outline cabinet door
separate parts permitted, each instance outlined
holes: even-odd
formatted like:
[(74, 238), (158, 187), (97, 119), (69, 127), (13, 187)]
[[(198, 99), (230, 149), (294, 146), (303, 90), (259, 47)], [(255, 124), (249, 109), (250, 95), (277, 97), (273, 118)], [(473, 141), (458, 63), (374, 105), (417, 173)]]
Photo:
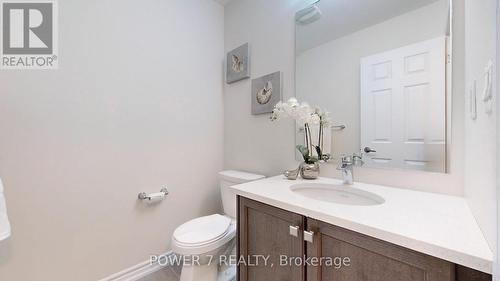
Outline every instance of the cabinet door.
[[(297, 266), (280, 266), (280, 255), (291, 257), (301, 257), (304, 255), (303, 228), (304, 222), (303, 216), (257, 202), (243, 197), (239, 197), (238, 228), (238, 256), (246, 257), (249, 262), (247, 265), (240, 263), (238, 269), (238, 281), (304, 281), (305, 270), (303, 265)], [(266, 265), (262, 259), (258, 260), (257, 256), (265, 256), (270, 258)], [(294, 229), (297, 229), (296, 236), (292, 235)]]
[(351, 260), (349, 266), (344, 265), (339, 267), (324, 263), (320, 266), (307, 266), (307, 281), (314, 281), (429, 281), (450, 281), (455, 280), (454, 272), (455, 268), (454, 264), (401, 247), (367, 236), (311, 219), (307, 219), (307, 229), (314, 232), (314, 238), (313, 243), (307, 243), (307, 257), (321, 257), (342, 258), (347, 257)]

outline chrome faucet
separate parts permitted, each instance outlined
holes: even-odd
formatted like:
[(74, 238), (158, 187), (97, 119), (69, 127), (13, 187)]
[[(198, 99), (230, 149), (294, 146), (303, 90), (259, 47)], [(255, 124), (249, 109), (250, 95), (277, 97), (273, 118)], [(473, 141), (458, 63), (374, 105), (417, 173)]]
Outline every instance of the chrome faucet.
[(354, 183), (353, 174), (353, 167), (356, 166), (361, 166), (365, 163), (362, 160), (362, 154), (356, 154), (356, 153), (351, 156), (342, 156), (341, 161), (336, 169), (342, 171), (343, 181), (343, 183), (347, 185), (351, 185)]

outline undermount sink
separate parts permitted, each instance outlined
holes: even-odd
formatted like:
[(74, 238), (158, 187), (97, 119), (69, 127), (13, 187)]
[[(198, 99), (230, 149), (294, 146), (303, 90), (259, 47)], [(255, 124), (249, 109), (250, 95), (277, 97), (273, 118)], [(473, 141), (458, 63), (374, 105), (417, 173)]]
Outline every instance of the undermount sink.
[(314, 183), (304, 183), (302, 184), (296, 184), (291, 186), (290, 189), (294, 192), (302, 196), (320, 201), (341, 204), (348, 205), (369, 206), (382, 204), (386, 201), (381, 197), (373, 193), (358, 189), (354, 187), (346, 185), (342, 185)]

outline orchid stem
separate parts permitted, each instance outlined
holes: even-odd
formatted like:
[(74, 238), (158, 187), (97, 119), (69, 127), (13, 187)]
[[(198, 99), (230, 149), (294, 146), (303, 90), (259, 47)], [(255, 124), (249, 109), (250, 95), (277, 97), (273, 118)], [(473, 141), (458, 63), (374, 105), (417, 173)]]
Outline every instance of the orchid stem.
[(306, 134), (307, 146), (309, 150), (309, 155), (312, 156), (313, 145), (312, 142), (311, 133), (309, 125), (306, 122), (305, 126), (306, 130)]

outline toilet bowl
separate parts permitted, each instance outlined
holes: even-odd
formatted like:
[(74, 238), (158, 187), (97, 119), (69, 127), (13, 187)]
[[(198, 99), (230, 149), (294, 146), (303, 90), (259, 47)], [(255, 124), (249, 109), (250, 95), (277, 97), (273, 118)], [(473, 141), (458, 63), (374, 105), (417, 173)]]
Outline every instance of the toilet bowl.
[(181, 281), (189, 281), (193, 280), (202, 281), (212, 281), (217, 280), (219, 260), (220, 256), (227, 251), (227, 247), (235, 237), (236, 231), (236, 225), (235, 221), (226, 216), (215, 214), (209, 216), (201, 217), (187, 222), (177, 228), (172, 237), (172, 249), (175, 253), (183, 256), (184, 260), (181, 275)]
[[(214, 281), (218, 280), (220, 260), (220, 256), (234, 251), (234, 249), (228, 249), (235, 247), (234, 239), (236, 234), (236, 195), (228, 189), (230, 186), (264, 178), (264, 176), (236, 171), (223, 171), (219, 173), (221, 195), (224, 211), (224, 215), (216, 214), (197, 218), (184, 223), (175, 230), (172, 236), (172, 249), (174, 253), (183, 256), (183, 266), (180, 281)], [(220, 275), (219, 281), (231, 280), (232, 276), (228, 276), (228, 272), (234, 274), (236, 270), (227, 270), (227, 264), (224, 264), (224, 273)]]

